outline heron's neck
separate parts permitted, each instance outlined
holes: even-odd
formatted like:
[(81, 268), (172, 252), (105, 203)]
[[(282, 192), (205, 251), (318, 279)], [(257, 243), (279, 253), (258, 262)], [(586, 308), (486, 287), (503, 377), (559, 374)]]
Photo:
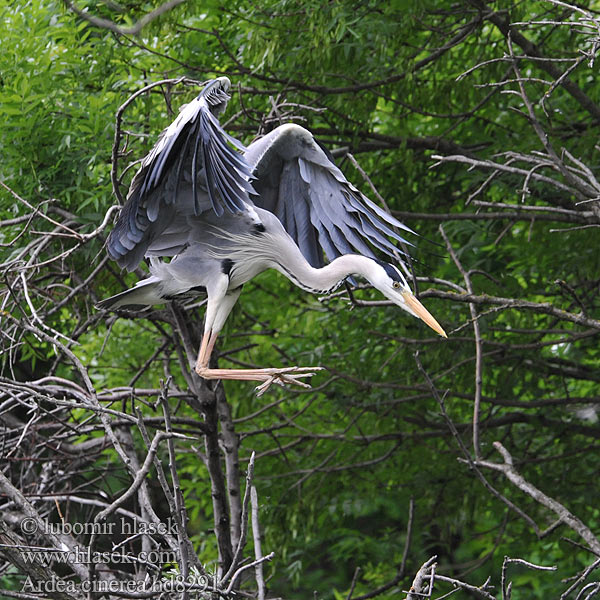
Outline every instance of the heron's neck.
[[(224, 249), (222, 254), (214, 250), (214, 256), (222, 260), (227, 259), (233, 262), (233, 267), (229, 275), (231, 286), (236, 287), (248, 281), (254, 276), (268, 268), (275, 268), (304, 290), (314, 293), (325, 293), (337, 288), (349, 275), (359, 275), (371, 280), (374, 264), (372, 259), (359, 255), (349, 254), (338, 257), (329, 264), (321, 268), (313, 268), (305, 258), (296, 244), (287, 234), (279, 222), (275, 223), (270, 222), (269, 227), (274, 230), (255, 234), (225, 234), (224, 239), (231, 241), (232, 245)], [(264, 220), (269, 215), (261, 215)], [(271, 216), (272, 221), (277, 220)]]
[(294, 260), (278, 261), (276, 268), (302, 289), (314, 293), (323, 293), (330, 292), (335, 289), (350, 275), (356, 275), (367, 277), (372, 269), (372, 259), (352, 254), (340, 256), (327, 265), (321, 268), (314, 268), (308, 263), (299, 250)]

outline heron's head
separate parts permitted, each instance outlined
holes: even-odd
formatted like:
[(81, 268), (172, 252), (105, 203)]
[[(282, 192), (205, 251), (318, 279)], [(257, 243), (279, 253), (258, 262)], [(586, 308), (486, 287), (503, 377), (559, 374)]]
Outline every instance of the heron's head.
[(374, 260), (374, 264), (367, 277), (370, 283), (391, 301), (412, 315), (422, 320), (431, 328), (443, 337), (447, 337), (446, 333), (435, 319), (419, 301), (412, 292), (405, 278), (399, 269), (393, 265), (382, 261)]
[(231, 86), (230, 80), (226, 77), (220, 77), (215, 79), (208, 81), (198, 96), (200, 98), (205, 98), (213, 114), (218, 117), (225, 109), (230, 98), (228, 92)]

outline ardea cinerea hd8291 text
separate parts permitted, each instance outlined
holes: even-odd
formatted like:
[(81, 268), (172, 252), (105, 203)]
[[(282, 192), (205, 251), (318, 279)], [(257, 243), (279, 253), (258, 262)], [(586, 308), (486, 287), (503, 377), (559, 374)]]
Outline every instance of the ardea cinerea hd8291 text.
[[(157, 305), (191, 292), (206, 292), (207, 304), (203, 336), (195, 369), (202, 378), (261, 381), (260, 394), (272, 383), (307, 385), (299, 379), (310, 376), (319, 368), (253, 369), (211, 369), (208, 362), (216, 340), (245, 283), (268, 267), (278, 270), (299, 287), (313, 293), (330, 292), (351, 275), (362, 276), (391, 301), (445, 337), (443, 329), (414, 296), (400, 268), (376, 258), (376, 250), (396, 260), (399, 252), (391, 240), (405, 241), (394, 229), (411, 231), (364, 196), (345, 177), (307, 130), (293, 123), (280, 126), (245, 148), (222, 129), (217, 118), (228, 104), (230, 83), (225, 76), (208, 82), (197, 97), (182, 108), (177, 118), (161, 135), (133, 179), (125, 206), (107, 242), (109, 256), (131, 272), (145, 256), (150, 259), (150, 276), (132, 288), (99, 303), (100, 308), (113, 309), (126, 305)], [(172, 257), (169, 263), (160, 261), (158, 257)], [(324, 265), (323, 252), (330, 262)]]

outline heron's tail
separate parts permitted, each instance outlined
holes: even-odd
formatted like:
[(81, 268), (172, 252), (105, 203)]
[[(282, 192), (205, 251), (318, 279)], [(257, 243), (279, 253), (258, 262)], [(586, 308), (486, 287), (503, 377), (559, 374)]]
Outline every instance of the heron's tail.
[(162, 294), (162, 286), (159, 280), (154, 277), (149, 278), (138, 282), (135, 287), (101, 301), (97, 303), (96, 307), (100, 309), (113, 310), (125, 306), (138, 306), (147, 307), (156, 304), (164, 303), (165, 299)]

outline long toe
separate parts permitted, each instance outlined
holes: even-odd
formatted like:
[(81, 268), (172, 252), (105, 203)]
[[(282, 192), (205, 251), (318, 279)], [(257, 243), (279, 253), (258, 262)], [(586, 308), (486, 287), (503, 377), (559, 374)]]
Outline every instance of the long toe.
[(285, 368), (269, 370), (270, 377), (261, 384), (255, 388), (258, 397), (262, 396), (270, 387), (273, 383), (281, 386), (290, 385), (295, 385), (307, 389), (312, 387), (308, 384), (300, 379), (315, 376), (316, 371), (323, 370), (323, 367), (287, 367)]

